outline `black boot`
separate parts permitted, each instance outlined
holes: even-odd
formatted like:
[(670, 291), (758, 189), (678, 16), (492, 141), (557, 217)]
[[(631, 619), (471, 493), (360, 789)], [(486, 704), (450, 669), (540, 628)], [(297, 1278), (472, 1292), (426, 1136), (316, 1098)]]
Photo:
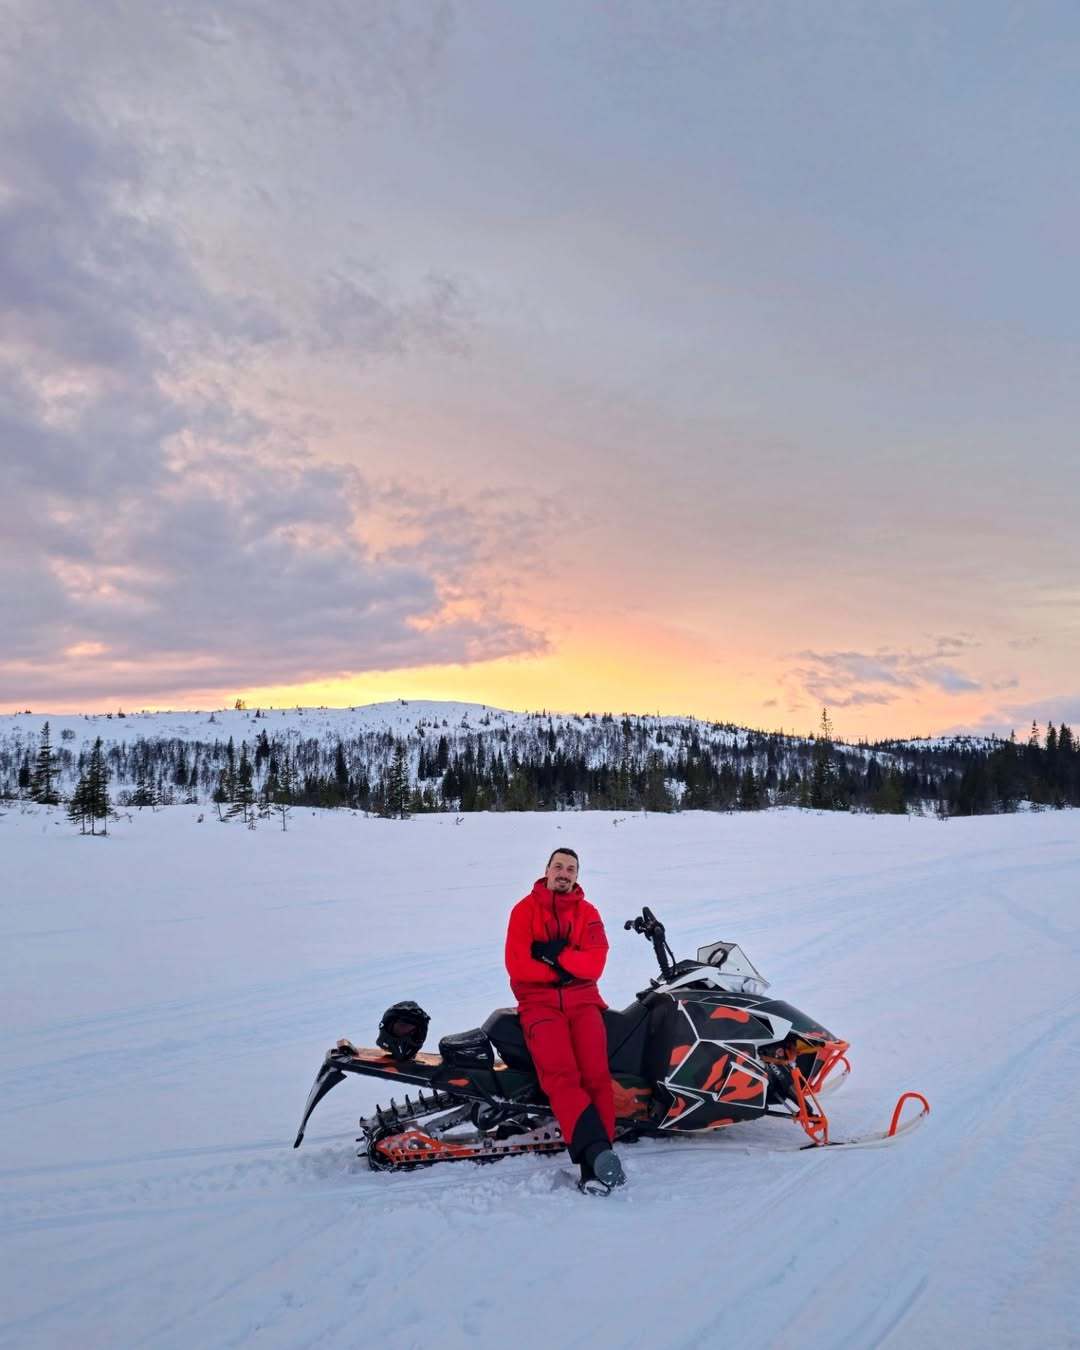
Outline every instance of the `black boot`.
[(625, 1178), (620, 1163), (613, 1151), (611, 1142), (594, 1105), (590, 1104), (582, 1112), (575, 1126), (569, 1145), (571, 1159), (580, 1165), (579, 1189), (594, 1194), (608, 1194), (613, 1186), (624, 1184)]
[(579, 1189), (586, 1193), (608, 1195), (614, 1187), (625, 1184), (626, 1178), (619, 1159), (610, 1144), (605, 1142), (604, 1144), (595, 1144), (588, 1149), (580, 1164), (581, 1174)]

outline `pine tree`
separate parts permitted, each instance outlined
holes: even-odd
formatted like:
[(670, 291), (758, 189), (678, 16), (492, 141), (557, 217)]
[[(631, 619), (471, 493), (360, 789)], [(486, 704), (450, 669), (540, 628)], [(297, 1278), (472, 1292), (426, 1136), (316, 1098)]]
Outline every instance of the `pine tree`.
[(56, 789), (57, 757), (51, 746), (49, 722), (44, 722), (41, 731), (38, 751), (31, 776), (30, 795), (35, 802), (45, 805), (57, 805), (60, 799)]
[[(273, 807), (280, 787), (279, 774), (279, 763), (276, 754), (271, 752), (268, 759), (267, 772), (259, 792), (260, 816), (268, 815)], [(258, 762), (258, 748), (255, 755)]]
[(252, 766), (248, 754), (246, 742), (242, 742), (240, 759), (236, 772), (233, 794), (228, 813), (230, 817), (240, 815), (249, 827), (254, 828), (255, 812), (255, 795)]
[(230, 802), (234, 800), (236, 788), (236, 758), (233, 738), (230, 736), (226, 750), (226, 764), (222, 772), (220, 782), (225, 795), (224, 801)]
[(394, 756), (387, 774), (384, 798), (386, 815), (403, 819), (409, 815), (410, 782), (406, 747), (404, 741), (399, 739), (394, 741)]
[(338, 801), (344, 803), (349, 801), (349, 772), (343, 743), (338, 739), (335, 752), (335, 758), (334, 779)]
[(537, 805), (534, 785), (528, 772), (519, 765), (513, 769), (509, 782), (506, 799), (506, 806), (509, 811), (524, 811), (535, 810)]
[(1060, 809), (1066, 804), (1064, 795), (1061, 789), (1059, 766), (1059, 746), (1058, 735), (1053, 722), (1048, 722), (1045, 739), (1045, 748), (1043, 758), (1043, 775), (1046, 785), (1044, 796), (1055, 808)]
[(272, 770), (268, 779), (267, 796), (274, 810), (280, 817), (283, 831), (287, 831), (287, 822), (290, 817), (294, 796), (294, 775), (290, 757), (286, 749), (279, 766), (272, 763)]
[(231, 800), (228, 788), (228, 770), (224, 768), (219, 772), (217, 784), (212, 795), (212, 800), (216, 807), (219, 821), (223, 821), (225, 817), (222, 811), (222, 807)]
[(821, 721), (813, 752), (809, 788), (809, 803), (812, 808), (830, 810), (838, 808), (837, 771), (833, 755), (833, 730), (827, 708), (823, 708)]
[(906, 814), (906, 809), (903, 786), (903, 776), (894, 768), (890, 768), (871, 797), (870, 802), (871, 808), (874, 812), (893, 814)]
[(174, 785), (180, 788), (186, 788), (188, 784), (188, 770), (185, 744), (181, 741), (179, 745), (176, 761), (173, 772), (172, 779)]
[(667, 784), (667, 776), (665, 762), (661, 753), (656, 750), (650, 753), (644, 778), (644, 786), (642, 796), (643, 810), (657, 812), (669, 812), (672, 808), (672, 800)]
[(85, 834), (87, 821), (90, 817), (88, 776), (85, 770), (80, 776), (68, 804), (67, 813), (69, 821), (79, 825), (81, 834)]
[(86, 809), (91, 821), (91, 834), (96, 833), (95, 824), (100, 819), (103, 823), (102, 834), (107, 834), (107, 819), (111, 806), (107, 788), (108, 780), (108, 770), (105, 764), (101, 738), (97, 737), (92, 748), (85, 774), (85, 797)]
[(751, 765), (747, 765), (740, 784), (739, 797), (739, 810), (759, 810), (762, 804), (760, 787)]
[(156, 789), (148, 754), (144, 754), (140, 759), (134, 791), (130, 795), (130, 804), (140, 809), (147, 806), (155, 808), (158, 803)]

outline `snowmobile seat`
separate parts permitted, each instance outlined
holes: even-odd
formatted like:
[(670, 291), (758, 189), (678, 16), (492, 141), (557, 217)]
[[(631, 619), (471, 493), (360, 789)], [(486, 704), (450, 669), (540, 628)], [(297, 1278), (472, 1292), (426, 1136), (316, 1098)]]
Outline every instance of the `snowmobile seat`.
[(642, 1077), (647, 1043), (649, 1008), (640, 1002), (636, 1002), (622, 1012), (609, 1008), (604, 1011), (603, 1017), (607, 1034), (609, 1063), (612, 1073)]
[[(641, 1076), (645, 1055), (649, 1010), (646, 1005), (637, 1002), (622, 1012), (607, 1008), (602, 1015), (607, 1033), (609, 1061), (613, 1072)], [(533, 1073), (533, 1065), (516, 1008), (501, 1008), (492, 1013), (483, 1025), (483, 1029), (507, 1067)]]
[(534, 1072), (532, 1059), (526, 1045), (517, 1008), (501, 1008), (495, 1010), (484, 1023), (482, 1029), (494, 1046), (504, 1063), (510, 1068), (530, 1073)]

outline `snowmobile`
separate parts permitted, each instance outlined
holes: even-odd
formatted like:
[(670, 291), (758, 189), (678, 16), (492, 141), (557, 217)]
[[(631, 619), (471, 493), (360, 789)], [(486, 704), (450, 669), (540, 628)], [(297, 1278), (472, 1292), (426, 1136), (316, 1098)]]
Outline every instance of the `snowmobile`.
[[(769, 1116), (792, 1120), (809, 1138), (802, 1148), (888, 1144), (923, 1121), (931, 1108), (922, 1093), (906, 1092), (898, 1098), (888, 1130), (853, 1138), (834, 1140), (820, 1097), (849, 1074), (848, 1043), (790, 1004), (767, 995), (769, 985), (735, 942), (716, 942), (698, 949), (696, 959), (675, 961), (662, 924), (647, 907), (623, 926), (650, 940), (661, 971), (625, 1010), (604, 1010), (617, 1119), (617, 1143), (650, 1137), (706, 1136), (736, 1123)], [(310, 1092), (294, 1145), (299, 1148), (311, 1113), (330, 1090), (352, 1073), (419, 1090), (361, 1120), (359, 1141), (373, 1170), (399, 1170), (451, 1160), (485, 1162), (522, 1153), (554, 1153), (565, 1147), (559, 1128), (540, 1088), (515, 1008), (496, 1009), (481, 1027), (441, 1038), (437, 1055), (422, 1052), (429, 1018), (414, 1002), (393, 1004), (382, 1020), (376, 1048), (360, 1048), (343, 1039), (327, 1053)], [(922, 1103), (920, 1112), (900, 1124), (908, 1101)]]

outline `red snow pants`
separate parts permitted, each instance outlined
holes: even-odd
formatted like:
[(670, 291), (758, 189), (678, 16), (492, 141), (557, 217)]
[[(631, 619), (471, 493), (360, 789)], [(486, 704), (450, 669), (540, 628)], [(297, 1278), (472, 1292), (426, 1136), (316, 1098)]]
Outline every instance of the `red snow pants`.
[(519, 1015), (526, 1043), (534, 1062), (541, 1087), (549, 1100), (574, 1160), (590, 1143), (599, 1142), (604, 1135), (608, 1143), (613, 1142), (615, 1129), (614, 1097), (608, 1061), (607, 1038), (600, 1007), (592, 1003), (564, 1009), (527, 1002), (519, 1004)]

